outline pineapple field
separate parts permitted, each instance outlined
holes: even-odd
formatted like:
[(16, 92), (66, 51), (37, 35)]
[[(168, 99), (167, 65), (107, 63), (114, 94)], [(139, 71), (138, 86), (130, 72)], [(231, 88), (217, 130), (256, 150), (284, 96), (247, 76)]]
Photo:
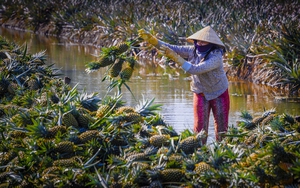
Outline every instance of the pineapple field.
[(118, 93), (114, 95), (99, 96), (95, 93), (87, 93), (79, 91), (76, 84), (73, 88), (68, 84), (53, 66), (46, 63), (45, 50), (35, 54), (29, 54), (26, 45), (19, 46), (0, 37), (0, 140), (0, 187), (98, 187), (109, 188), (118, 187), (168, 187), (172, 188), (177, 187), (264, 187), (299, 187), (300, 181), (300, 116), (292, 116), (285, 113), (279, 114), (273, 109), (269, 109), (259, 116), (255, 116), (244, 110), (237, 124), (231, 126), (221, 142), (215, 142), (210, 145), (203, 145), (201, 140), (208, 135), (204, 132), (194, 133), (187, 129), (181, 132), (176, 132), (172, 126), (166, 123), (160, 113), (161, 105), (154, 103), (154, 99), (140, 101), (136, 106), (129, 106), (122, 99), (121, 85), (131, 89), (125, 84), (129, 80), (135, 64), (138, 60), (131, 50), (135, 48), (135, 41), (125, 41), (110, 47), (103, 48), (97, 61), (86, 63), (87, 72), (95, 71), (103, 67), (107, 70), (104, 78), (110, 81), (109, 88), (118, 88)]

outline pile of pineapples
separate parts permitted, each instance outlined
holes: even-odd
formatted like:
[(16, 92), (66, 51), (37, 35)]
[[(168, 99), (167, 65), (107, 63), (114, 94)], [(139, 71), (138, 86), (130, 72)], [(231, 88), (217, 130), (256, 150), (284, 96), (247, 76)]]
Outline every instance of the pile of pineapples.
[[(44, 52), (31, 55), (27, 53), (27, 46), (18, 46), (0, 37), (0, 140), (0, 187), (268, 187), (277, 186), (296, 187), (300, 180), (300, 130), (299, 117), (286, 114), (276, 114), (276, 110), (269, 110), (258, 117), (253, 117), (247, 112), (242, 112), (241, 119), (237, 125), (232, 126), (224, 136), (224, 141), (207, 146), (202, 144), (202, 140), (208, 135), (204, 132), (194, 133), (188, 130), (177, 133), (172, 126), (168, 125), (159, 113), (161, 105), (153, 104), (154, 100), (144, 100), (134, 107), (126, 105), (121, 95), (108, 96), (101, 98), (95, 94), (80, 93), (76, 88), (69, 85), (57, 75), (57, 70), (45, 63), (45, 56)], [(117, 59), (124, 62), (130, 55), (120, 51)], [(120, 61), (116, 60), (108, 66), (113, 66)], [(95, 65), (101, 67), (100, 60)]]

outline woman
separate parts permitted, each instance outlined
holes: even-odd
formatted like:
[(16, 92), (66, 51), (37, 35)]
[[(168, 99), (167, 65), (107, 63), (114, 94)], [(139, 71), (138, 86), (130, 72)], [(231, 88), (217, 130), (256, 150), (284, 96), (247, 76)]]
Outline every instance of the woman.
[[(182, 69), (191, 74), (192, 79), (191, 86), (191, 91), (194, 92), (193, 104), (194, 108), (194, 131), (197, 132), (204, 130), (208, 133), (210, 111), (212, 111), (214, 116), (215, 134), (217, 142), (222, 140), (222, 133), (227, 132), (228, 126), (229, 106), (230, 104), (228, 90), (228, 81), (223, 66), (223, 55), (225, 51), (225, 46), (216, 33), (209, 25), (187, 38), (188, 43), (189, 42), (194, 44), (190, 46), (185, 46), (171, 45), (159, 40), (155, 37), (144, 30), (139, 30), (139, 36), (149, 43), (153, 45), (160, 50), (161, 53), (181, 65)], [(205, 145), (207, 138), (203, 142)]]

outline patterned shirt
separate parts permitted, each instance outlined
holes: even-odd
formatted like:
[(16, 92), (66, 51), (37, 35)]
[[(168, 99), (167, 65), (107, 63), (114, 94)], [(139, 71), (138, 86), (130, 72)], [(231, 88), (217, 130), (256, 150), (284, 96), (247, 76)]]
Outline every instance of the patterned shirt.
[(182, 57), (188, 60), (182, 65), (182, 69), (191, 74), (192, 81), (191, 82), (191, 90), (195, 93), (203, 93), (207, 100), (211, 100), (216, 98), (226, 91), (228, 88), (228, 81), (223, 65), (223, 54), (222, 49), (215, 49), (210, 52), (206, 60), (202, 60), (207, 53), (201, 53), (197, 52), (195, 56), (194, 51), (194, 46), (183, 46), (173, 45), (160, 41), (159, 42), (159, 46), (163, 45), (167, 46), (177, 53)]

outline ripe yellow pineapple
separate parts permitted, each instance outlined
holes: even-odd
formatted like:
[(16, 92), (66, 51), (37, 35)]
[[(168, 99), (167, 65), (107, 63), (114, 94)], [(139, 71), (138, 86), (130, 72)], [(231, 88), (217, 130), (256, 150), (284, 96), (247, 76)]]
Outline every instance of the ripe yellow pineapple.
[(110, 105), (106, 104), (100, 104), (98, 109), (96, 113), (96, 117), (98, 118), (102, 118), (103, 117), (108, 113), (110, 109)]
[(161, 147), (163, 145), (165, 146), (169, 144), (170, 135), (166, 135), (165, 134), (161, 135), (154, 135), (149, 138), (149, 140), (150, 144), (156, 147)]
[(185, 175), (185, 171), (182, 169), (172, 168), (169, 168), (165, 169), (161, 171), (160, 172), (161, 177), (163, 182), (180, 182), (184, 179)]
[(211, 166), (210, 168), (210, 165), (203, 161), (198, 163), (195, 165), (194, 173), (195, 172), (198, 174), (205, 172), (209, 170), (210, 170)]
[(119, 115), (125, 113), (135, 112), (135, 109), (133, 107), (127, 106), (123, 106), (119, 107), (116, 111), (116, 114)]

